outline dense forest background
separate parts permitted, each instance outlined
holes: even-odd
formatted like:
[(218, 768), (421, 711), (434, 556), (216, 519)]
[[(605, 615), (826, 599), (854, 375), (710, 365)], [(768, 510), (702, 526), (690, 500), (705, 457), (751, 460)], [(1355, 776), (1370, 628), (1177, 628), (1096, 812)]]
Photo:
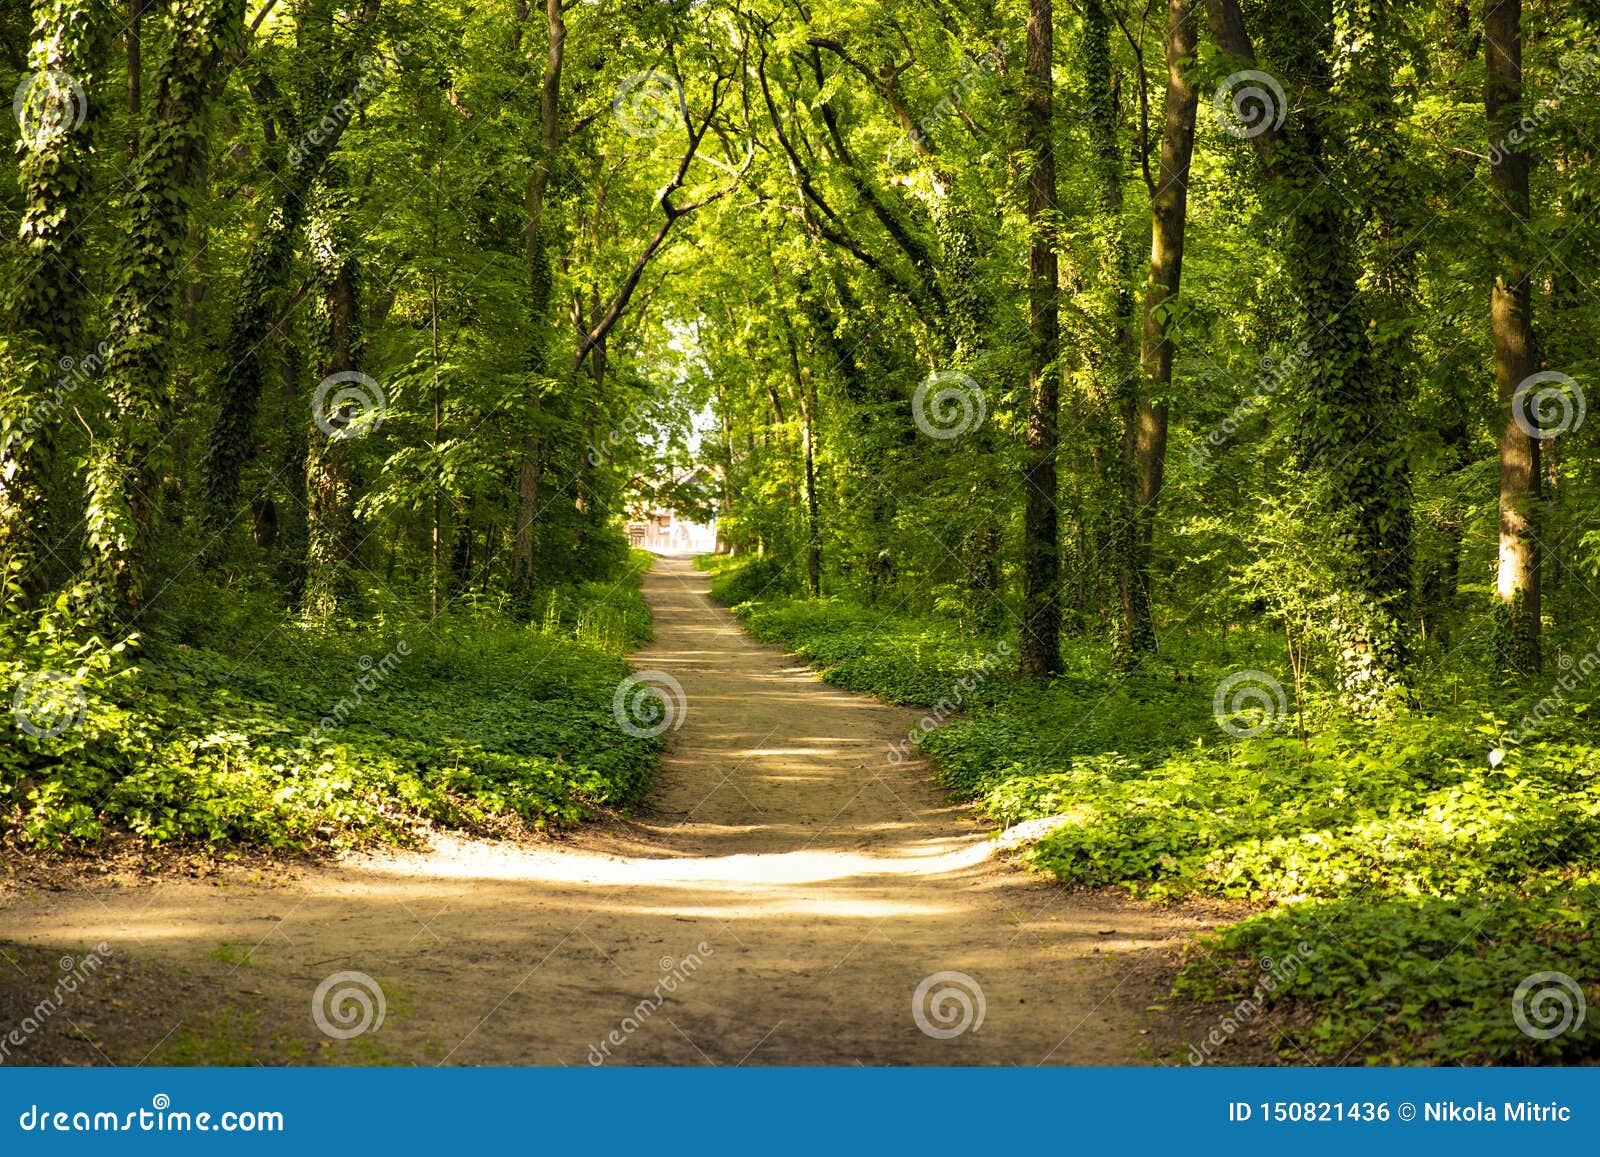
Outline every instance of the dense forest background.
[[(0, 8), (0, 79), (15, 96), (0, 173), (6, 323), (0, 342), (0, 658), (17, 723), (0, 755), (0, 829), (16, 849), (85, 851), (117, 841), (312, 848), (411, 837), (420, 822), (496, 833), (574, 821), (640, 799), (660, 737), (617, 732), (611, 695), (648, 623), (624, 530), (631, 511), (660, 505), (719, 523), (716, 589), (758, 635), (796, 647), (839, 683), (934, 708), (934, 727), (907, 739), (997, 822), (1069, 816), (1029, 854), (1065, 879), (1166, 895), (1204, 893), (1264, 906), (1186, 974), (1197, 992), (1249, 990), (1252, 958), (1326, 945), (1296, 983), (1324, 1055), (1592, 1056), (1592, 1029), (1539, 1039), (1512, 1027), (1506, 1002), (1524, 974), (1595, 975), (1600, 537), (1593, 395), (1600, 323), (1600, 6), (1586, 0), (1202, 2), (924, 0), (902, 3), (322, 0), (14, 0)], [(696, 463), (717, 485), (674, 485)]]

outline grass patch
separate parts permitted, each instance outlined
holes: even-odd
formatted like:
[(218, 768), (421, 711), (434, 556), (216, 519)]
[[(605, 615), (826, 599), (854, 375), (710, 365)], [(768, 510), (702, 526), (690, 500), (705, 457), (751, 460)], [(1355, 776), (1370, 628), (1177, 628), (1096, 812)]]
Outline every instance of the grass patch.
[[(471, 607), (427, 621), (381, 608), (342, 629), (310, 629), (238, 595), (226, 606), (186, 601), (186, 619), (163, 623), (137, 651), (56, 640), (45, 627), (24, 640), (6, 632), (0, 664), (8, 693), (48, 698), (0, 752), (0, 834), (15, 844), (58, 850), (88, 848), (114, 834), (130, 834), (153, 844), (255, 845), (288, 852), (409, 841), (429, 826), (504, 835), (573, 824), (601, 810), (626, 810), (647, 788), (660, 741), (623, 735), (612, 714), (612, 694), (628, 669), (621, 654), (648, 634), (649, 614), (637, 589), (648, 557), (637, 556), (615, 583), (569, 588), (545, 595), (533, 623), (518, 621), (498, 607)], [(39, 683), (43, 671), (59, 672), (56, 683)]]

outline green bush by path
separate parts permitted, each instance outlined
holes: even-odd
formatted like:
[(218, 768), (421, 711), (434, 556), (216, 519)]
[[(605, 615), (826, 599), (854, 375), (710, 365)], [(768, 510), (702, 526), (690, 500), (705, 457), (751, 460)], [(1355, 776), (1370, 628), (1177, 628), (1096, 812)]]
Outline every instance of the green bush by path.
[(73, 645), (37, 632), (25, 643), (10, 636), (0, 663), (9, 697), (25, 686), (36, 698), (53, 693), (37, 673), (63, 672), (53, 715), (43, 707), (31, 734), (16, 724), (0, 754), (0, 834), (16, 844), (58, 849), (82, 848), (122, 832), (151, 841), (264, 846), (288, 851), (406, 841), (423, 825), (498, 834), (572, 824), (602, 809), (625, 810), (647, 790), (658, 742), (622, 734), (612, 714), (612, 693), (629, 668), (620, 655), (648, 633), (648, 612), (637, 590), (645, 559), (634, 559), (618, 582), (557, 591), (546, 598), (552, 614), (527, 624), (487, 608), (447, 613), (435, 620), (378, 614), (364, 624), (313, 630), (238, 596), (205, 627), (197, 603), (137, 651), (114, 654), (101, 644)]
[[(942, 783), (998, 824), (1060, 816), (1063, 823), (1024, 853), (1031, 864), (1075, 885), (1117, 885), (1153, 898), (1204, 896), (1251, 902), (1261, 913), (1204, 939), (1190, 956), (1178, 986), (1189, 997), (1232, 1003), (1253, 994), (1298, 1027), (1288, 1054), (1338, 1061), (1358, 1047), (1362, 1057), (1456, 1062), (1600, 1059), (1600, 1036), (1586, 1023), (1543, 1042), (1520, 1031), (1510, 1012), (1521, 980), (1547, 970), (1574, 978), (1595, 1002), (1600, 953), (1594, 926), (1600, 907), (1600, 782), (1594, 756), (1597, 722), (1592, 703), (1573, 694), (1491, 762), (1490, 754), (1535, 706), (1526, 702), (1492, 705), (1483, 693), (1374, 724), (1310, 717), (1303, 739), (1292, 713), (1248, 738), (1229, 734), (1213, 716), (1212, 690), (1241, 663), (1113, 677), (1105, 660), (1083, 653), (1068, 665), (1071, 674), (1041, 685), (999, 669), (960, 699), (964, 712), (918, 740)], [(966, 634), (944, 620), (903, 616), (843, 600), (767, 599), (734, 607), (753, 635), (796, 650), (833, 683), (912, 705), (938, 705), (975, 661), (1007, 640)], [(1260, 994), (1258, 960), (1304, 958), (1297, 970)]]
[(795, 569), (779, 559), (771, 556), (749, 555), (736, 558), (724, 555), (705, 555), (695, 559), (696, 568), (713, 574), (709, 593), (714, 600), (730, 606), (755, 599), (774, 598), (799, 593), (801, 587)]

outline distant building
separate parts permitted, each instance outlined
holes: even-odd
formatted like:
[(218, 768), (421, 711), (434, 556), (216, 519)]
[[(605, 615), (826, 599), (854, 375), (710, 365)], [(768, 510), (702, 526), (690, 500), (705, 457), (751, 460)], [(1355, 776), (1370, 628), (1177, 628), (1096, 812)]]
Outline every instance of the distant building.
[[(637, 504), (629, 510), (630, 521), (627, 526), (627, 536), (631, 546), (651, 551), (666, 553), (713, 553), (718, 547), (715, 517), (708, 523), (697, 522), (686, 518), (673, 511), (650, 504)], [(697, 466), (674, 477), (671, 482), (680, 486), (715, 480), (713, 473), (703, 466)]]

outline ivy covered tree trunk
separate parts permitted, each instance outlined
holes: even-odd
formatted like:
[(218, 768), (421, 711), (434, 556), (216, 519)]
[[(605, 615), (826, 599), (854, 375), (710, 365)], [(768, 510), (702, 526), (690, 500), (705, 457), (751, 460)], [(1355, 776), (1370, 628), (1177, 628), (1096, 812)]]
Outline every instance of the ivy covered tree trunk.
[(23, 340), (8, 353), (0, 396), (0, 590), (13, 567), (19, 570), (23, 592), (31, 598), (43, 588), (50, 547), (49, 489), (59, 428), (78, 375), (98, 367), (99, 355), (83, 349), (84, 272), (82, 265), (86, 210), (91, 206), (93, 133), (104, 117), (94, 85), (108, 47), (112, 12), (102, 5), (43, 0), (34, 8), (33, 40), (22, 85), (19, 179), (22, 207), (19, 234), (22, 264), (6, 305), (10, 331)]
[(1313, 349), (1300, 431), (1302, 460), (1318, 476), (1350, 580), (1342, 613), (1345, 641), (1337, 657), (1341, 693), (1346, 706), (1360, 713), (1383, 710), (1405, 696), (1404, 680), (1410, 657), (1410, 600), (1412, 588), (1412, 523), (1409, 476), (1400, 430), (1405, 410), (1399, 383), (1381, 374), (1371, 349), (1367, 310), (1357, 282), (1350, 226), (1342, 193), (1317, 177), (1332, 146), (1320, 107), (1327, 98), (1332, 37), (1302, 35), (1301, 43), (1316, 43), (1317, 53), (1305, 60), (1309, 90), (1298, 133), (1285, 137), (1293, 144), (1284, 150), (1285, 196), (1302, 198), (1290, 216), (1286, 263), (1300, 309), (1298, 328)]
[[(349, 440), (352, 422), (362, 417), (351, 408), (318, 414), (309, 429), (305, 465), (306, 533), (305, 583), (301, 606), (302, 617), (311, 622), (327, 622), (353, 592), (351, 569), (356, 553), (353, 481), (351, 475)], [(326, 355), (322, 369), (322, 378), (360, 370), (362, 343), (359, 261), (349, 225), (342, 170), (336, 164), (329, 169), (328, 205), (312, 233), (312, 248), (321, 295), (320, 312)]]
[(280, 447), (278, 466), (288, 501), (282, 515), (276, 551), (276, 571), (291, 606), (303, 606), (308, 552), (308, 458), (310, 444), (305, 416), (310, 405), (310, 395), (303, 389), (304, 363), (300, 350), (289, 342), (279, 342), (281, 416), (279, 433)]
[(1144, 295), (1140, 367), (1143, 383), (1125, 433), (1124, 454), (1129, 462), (1129, 518), (1134, 530), (1122, 594), (1129, 649), (1135, 657), (1155, 652), (1157, 645), (1152, 609), (1152, 561), (1156, 518), (1164, 477), (1169, 415), (1167, 395), (1172, 382), (1175, 349), (1173, 304), (1180, 294), (1187, 216), (1187, 192), (1195, 132), (1197, 96), (1188, 72), (1193, 66), (1197, 36), (1192, 0), (1169, 0), (1165, 44), (1167, 75), (1164, 120), (1156, 185), (1152, 193), (1152, 236), (1148, 278)]
[[(1403, 435), (1406, 401), (1403, 384), (1381, 373), (1371, 345), (1369, 304), (1359, 282), (1355, 223), (1336, 176), (1329, 177), (1331, 155), (1347, 148), (1346, 133), (1365, 132), (1369, 126), (1340, 120), (1334, 92), (1335, 14), (1330, 4), (1311, 8), (1272, 8), (1267, 29), (1277, 64), (1296, 94), (1269, 93), (1261, 129), (1248, 132), (1266, 165), (1268, 204), (1284, 223), (1281, 249), (1287, 283), (1293, 296), (1295, 329), (1307, 349), (1297, 426), (1299, 459), (1327, 519), (1342, 584), (1336, 618), (1341, 644), (1335, 658), (1342, 702), (1356, 714), (1382, 713), (1408, 696), (1413, 575), (1413, 526), (1409, 467)], [(1226, 53), (1253, 65), (1254, 55), (1236, 0), (1207, 0), (1215, 37)], [(1358, 14), (1356, 23), (1344, 26), (1350, 36), (1376, 36), (1377, 28)]]
[[(236, 292), (234, 312), (228, 328), (218, 392), (218, 413), (210, 431), (202, 471), (206, 526), (214, 552), (220, 550), (226, 528), (237, 518), (242, 475), (257, 453), (257, 416), (266, 378), (271, 336), (283, 312), (287, 280), (305, 225), (312, 190), (334, 153), (352, 115), (339, 106), (358, 97), (361, 82), (358, 60), (367, 43), (366, 31), (377, 14), (379, 0), (366, 0), (355, 36), (336, 28), (331, 4), (324, 0), (304, 6), (299, 19), (300, 47), (310, 61), (334, 60), (332, 69), (318, 64), (300, 91), (298, 117), (286, 108), (284, 130), (294, 134), (281, 155), (270, 160), (272, 199), (262, 232), (250, 252)], [(271, 126), (277, 106), (285, 106), (270, 81), (256, 87), (264, 122)]]
[(1530, 417), (1517, 412), (1519, 385), (1535, 371), (1531, 324), (1531, 284), (1519, 250), (1530, 215), (1530, 164), (1527, 149), (1508, 144), (1508, 134), (1522, 117), (1521, 0), (1485, 0), (1486, 109), (1491, 140), (1491, 180), (1500, 205), (1494, 251), (1496, 270), (1491, 292), (1491, 332), (1499, 412), (1498, 556), (1496, 577), (1497, 647), (1502, 667), (1515, 674), (1535, 674), (1540, 668), (1541, 566), (1539, 532), (1541, 487), (1539, 442), (1525, 427)]
[(802, 374), (802, 429), (804, 484), (804, 497), (806, 512), (807, 570), (807, 590), (810, 597), (817, 598), (822, 595), (822, 543), (819, 496), (817, 486), (815, 460), (816, 418), (817, 401), (815, 383), (807, 369)]
[(1120, 100), (1121, 86), (1113, 53), (1113, 17), (1107, 0), (1090, 0), (1086, 6), (1083, 63), (1088, 102), (1087, 119), (1095, 153), (1094, 171), (1100, 200), (1098, 229), (1103, 235), (1100, 279), (1110, 296), (1112, 331), (1099, 347), (1099, 386), (1087, 409), (1084, 429), (1099, 468), (1087, 514), (1093, 515), (1105, 561), (1101, 578), (1110, 593), (1113, 652), (1119, 669), (1136, 666), (1144, 649), (1135, 640), (1138, 609), (1134, 574), (1137, 526), (1133, 463), (1125, 448), (1138, 419), (1139, 387), (1135, 358), (1134, 305), (1131, 289), (1132, 250), (1123, 222), (1126, 143), (1123, 139)]
[(1059, 379), (1058, 270), (1054, 239), (1057, 190), (1053, 137), (1053, 0), (1029, 0), (1026, 24), (1026, 73), (1023, 115), (1023, 149), (1031, 159), (1026, 207), (1030, 241), (1028, 299), (1029, 332), (1027, 417), (1025, 429), (1023, 579), (1023, 620), (1021, 628), (1020, 669), (1026, 675), (1048, 675), (1060, 673), (1060, 573), (1056, 456), (1059, 438)]
[(518, 466), (517, 507), (514, 526), (512, 567), (514, 583), (522, 594), (531, 592), (534, 574), (534, 528), (541, 494), (543, 446), (536, 427), (541, 406), (540, 395), (548, 369), (548, 314), (553, 298), (554, 277), (543, 218), (550, 175), (556, 162), (560, 136), (560, 86), (567, 30), (562, 16), (564, 0), (546, 0), (547, 58), (540, 96), (540, 151), (527, 181), (524, 197), (523, 254), (529, 283), (527, 364), (530, 381), (529, 413), (523, 417), (530, 427), (523, 433)]
[(85, 595), (99, 617), (115, 619), (135, 610), (142, 602), (146, 553), (172, 400), (172, 372), (181, 300), (182, 273), (193, 193), (192, 182), (204, 144), (204, 113), (236, 50), (243, 20), (242, 0), (172, 0), (165, 12), (168, 29), (166, 53), (154, 72), (149, 121), (141, 135), (142, 151), (133, 171), (124, 244), (110, 298), (109, 350), (105, 380), (111, 411), (91, 450), (88, 477), (87, 542), (92, 562)]

